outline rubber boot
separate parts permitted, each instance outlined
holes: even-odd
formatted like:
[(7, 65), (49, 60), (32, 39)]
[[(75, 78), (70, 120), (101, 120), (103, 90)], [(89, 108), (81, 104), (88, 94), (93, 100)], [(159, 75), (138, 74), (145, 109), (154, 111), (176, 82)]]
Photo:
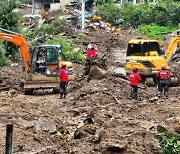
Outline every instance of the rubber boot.
[(160, 98), (161, 96), (161, 91), (160, 93), (159, 91), (157, 96)]
[(168, 97), (168, 93), (166, 91), (164, 94), (167, 99)]
[(63, 94), (61, 92), (60, 95), (59, 99), (62, 99), (63, 98)]

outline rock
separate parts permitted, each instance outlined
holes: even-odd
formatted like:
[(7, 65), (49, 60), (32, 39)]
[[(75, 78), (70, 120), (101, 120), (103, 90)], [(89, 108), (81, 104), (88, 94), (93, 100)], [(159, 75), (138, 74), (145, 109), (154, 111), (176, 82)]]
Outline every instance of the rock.
[(106, 142), (104, 142), (101, 144), (102, 150), (103, 148), (102, 153), (121, 153), (125, 152), (128, 146), (127, 147), (127, 142), (126, 141), (114, 140), (109, 140)]
[(14, 89), (12, 89), (7, 92), (12, 96), (16, 94), (18, 92)]
[(179, 135), (180, 133), (180, 122), (178, 123), (176, 123), (174, 127), (174, 129)]
[(173, 103), (178, 102), (177, 98), (171, 98), (170, 101), (171, 102)]
[(180, 134), (180, 117), (179, 116), (174, 118), (173, 127), (176, 132)]
[(158, 97), (152, 97), (154, 98), (150, 98), (149, 101), (150, 102), (152, 103), (158, 100)]
[(78, 129), (77, 129), (74, 134), (74, 139), (80, 139), (86, 137), (86, 134), (82, 128)]
[(74, 48), (73, 50), (76, 52), (80, 51), (80, 48)]
[(49, 132), (53, 134), (56, 133), (56, 126), (54, 121), (53, 120), (49, 120), (42, 118), (38, 119), (35, 123), (35, 126), (36, 130), (42, 130), (46, 132)]
[(93, 66), (90, 71), (89, 74), (88, 80), (89, 79), (90, 80), (95, 79), (100, 80), (106, 77), (107, 73), (107, 72), (100, 68), (96, 66)]
[(95, 144), (96, 143), (100, 143), (104, 134), (104, 128), (103, 127), (97, 131), (95, 135), (93, 140)]

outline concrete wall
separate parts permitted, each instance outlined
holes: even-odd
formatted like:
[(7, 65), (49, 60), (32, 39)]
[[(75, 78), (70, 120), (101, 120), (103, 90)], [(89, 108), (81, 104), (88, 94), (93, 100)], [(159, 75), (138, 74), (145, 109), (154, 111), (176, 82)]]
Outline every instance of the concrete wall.
[(71, 2), (72, 1), (74, 0), (61, 0), (60, 3), (61, 1), (60, 5), (62, 8), (67, 4)]
[(59, 3), (52, 3), (51, 6), (51, 11), (54, 10), (59, 10), (61, 6), (61, 4)]
[(50, 10), (49, 11), (55, 10), (59, 10), (60, 8), (64, 8), (64, 6), (74, 0), (61, 0), (60, 3), (51, 3), (51, 4), (48, 2), (42, 3), (44, 2), (38, 2), (36, 1), (34, 2), (33, 11), (34, 14), (40, 14), (44, 13), (44, 4), (50, 4)]
[(39, 2), (34, 2), (34, 6), (33, 11), (34, 14), (42, 14), (44, 11), (44, 7), (43, 3)]

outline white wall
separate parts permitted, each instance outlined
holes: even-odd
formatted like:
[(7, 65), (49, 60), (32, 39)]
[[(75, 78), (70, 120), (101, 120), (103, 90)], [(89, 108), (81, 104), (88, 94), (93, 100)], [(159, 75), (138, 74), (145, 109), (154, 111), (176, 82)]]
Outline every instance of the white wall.
[(61, 4), (59, 3), (52, 3), (50, 7), (51, 7), (51, 11), (54, 10), (59, 10), (61, 6)]
[(71, 2), (72, 1), (74, 0), (61, 0), (60, 2), (60, 6), (63, 7), (67, 4)]
[[(51, 12), (53, 10), (59, 10), (60, 8), (64, 8), (64, 6), (74, 0), (61, 0), (60, 3), (52, 3), (50, 6), (50, 8)], [(40, 2), (34, 2), (34, 14), (40, 14), (44, 13), (44, 4)]]

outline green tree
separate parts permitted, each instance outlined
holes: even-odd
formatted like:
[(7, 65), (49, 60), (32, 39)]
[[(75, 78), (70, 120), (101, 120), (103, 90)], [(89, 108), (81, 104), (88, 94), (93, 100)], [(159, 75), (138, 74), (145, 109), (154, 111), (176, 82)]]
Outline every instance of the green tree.
[[(2, 28), (16, 32), (19, 32), (20, 30), (20, 14), (17, 9), (18, 5), (19, 4), (15, 1), (17, 0), (2, 0), (4, 1), (0, 1), (0, 7), (1, 5), (0, 14), (0, 27)], [(13, 58), (15, 57), (17, 51), (17, 47), (11, 43), (9, 42), (3, 42), (4, 46), (5, 44), (6, 53), (5, 51), (5, 56)]]
[(114, 0), (95, 0), (96, 4), (99, 5), (104, 5), (106, 3), (114, 3), (116, 1)]
[(9, 63), (7, 56), (6, 58), (5, 53), (6, 53), (4, 45), (1, 43), (0, 44), (0, 67), (4, 66), (4, 65), (8, 64), (8, 61)]
[(112, 3), (105, 3), (105, 4), (98, 7), (98, 14), (102, 17), (104, 21), (109, 22), (114, 25), (117, 25), (120, 18), (120, 11), (119, 7)]
[(22, 4), (32, 4), (32, 0), (17, 0)]

